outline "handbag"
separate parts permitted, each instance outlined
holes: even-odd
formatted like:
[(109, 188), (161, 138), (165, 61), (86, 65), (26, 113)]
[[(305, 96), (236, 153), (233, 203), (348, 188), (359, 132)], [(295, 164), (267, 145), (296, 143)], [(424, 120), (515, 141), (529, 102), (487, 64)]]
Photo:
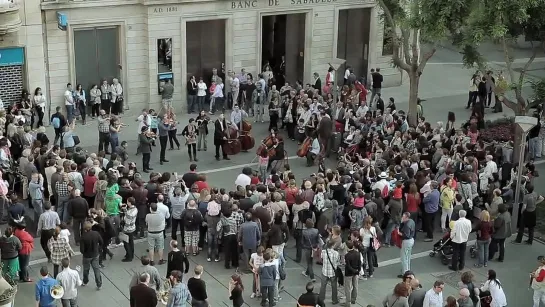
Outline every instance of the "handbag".
[[(344, 286), (344, 275), (342, 269), (338, 266), (334, 269), (335, 273), (335, 276), (339, 285)], [(327, 249), (326, 248), (326, 253), (328, 260), (328, 261), (333, 268), (334, 266), (331, 260)]]
[(75, 146), (76, 146), (81, 143), (79, 136), (75, 135), (72, 136), (72, 137), (74, 141)]
[(371, 240), (371, 245), (372, 249), (376, 252), (377, 251), (381, 248), (381, 243), (376, 234), (376, 229), (375, 232), (372, 237)]

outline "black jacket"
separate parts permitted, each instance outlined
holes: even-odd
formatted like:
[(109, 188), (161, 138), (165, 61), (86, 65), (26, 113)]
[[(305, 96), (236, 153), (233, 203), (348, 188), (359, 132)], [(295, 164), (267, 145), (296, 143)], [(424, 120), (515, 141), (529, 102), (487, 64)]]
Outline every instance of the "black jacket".
[(154, 289), (151, 288), (144, 284), (137, 284), (130, 289), (130, 307), (156, 307), (158, 303), (157, 295)]
[(80, 197), (75, 197), (68, 202), (68, 213), (72, 218), (79, 219), (83, 219), (87, 218), (88, 214), (89, 206), (87, 200), (79, 196)]
[(302, 306), (314, 306), (319, 305), (320, 307), (324, 307), (326, 306), (324, 300), (320, 299), (318, 293), (308, 292), (301, 295), (298, 300), (297, 303)]
[(214, 135), (214, 145), (222, 145), (223, 143), (224, 132), (227, 127), (227, 125), (225, 119), (223, 121), (223, 130), (219, 120), (220, 119), (216, 120), (214, 124), (215, 128)]
[(189, 262), (184, 252), (182, 251), (171, 251), (168, 253), (167, 260), (167, 271), (166, 278), (168, 279), (172, 271), (177, 270), (185, 274), (187, 274), (189, 270)]
[(80, 251), (84, 259), (85, 258), (93, 258), (98, 257), (102, 246), (104, 246), (104, 242), (100, 234), (97, 231), (92, 230), (86, 231), (82, 234), (80, 242)]
[(350, 276), (354, 276), (359, 274), (362, 265), (361, 261), (360, 254), (357, 250), (353, 249), (355, 250), (350, 250), (345, 256), (345, 264), (346, 262), (345, 271), (345, 276), (349, 277)]

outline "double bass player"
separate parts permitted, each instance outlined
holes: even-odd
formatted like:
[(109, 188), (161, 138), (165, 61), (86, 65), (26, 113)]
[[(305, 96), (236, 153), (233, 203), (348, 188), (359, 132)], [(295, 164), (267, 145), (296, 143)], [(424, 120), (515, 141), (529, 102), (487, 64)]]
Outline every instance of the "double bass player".
[(227, 124), (223, 113), (221, 113), (218, 118), (215, 122), (214, 125), (215, 129), (214, 134), (215, 156), (216, 160), (220, 161), (220, 149), (221, 149), (224, 161), (225, 160), (230, 160), (230, 159), (225, 152), (224, 148), (223, 148), (227, 139), (225, 132), (227, 128)]

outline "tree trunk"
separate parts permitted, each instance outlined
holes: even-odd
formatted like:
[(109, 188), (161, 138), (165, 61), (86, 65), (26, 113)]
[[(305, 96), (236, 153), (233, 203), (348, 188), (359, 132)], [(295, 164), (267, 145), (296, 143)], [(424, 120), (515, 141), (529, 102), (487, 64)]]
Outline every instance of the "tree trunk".
[(409, 78), (409, 86), (410, 84), (409, 93), (409, 99), (408, 118), (408, 122), (410, 127), (416, 127), (417, 123), (417, 112), (418, 108), (417, 105), (419, 86), (419, 79), (420, 77), (417, 72), (410, 71), (408, 72)]

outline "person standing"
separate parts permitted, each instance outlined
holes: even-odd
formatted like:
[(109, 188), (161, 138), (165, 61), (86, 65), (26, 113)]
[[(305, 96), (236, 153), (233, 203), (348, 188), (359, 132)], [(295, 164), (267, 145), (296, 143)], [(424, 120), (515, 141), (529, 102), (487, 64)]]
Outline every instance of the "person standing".
[(35, 298), (37, 307), (55, 307), (56, 303), (55, 299), (51, 295), (51, 290), (54, 286), (58, 285), (58, 281), (55, 279), (49, 276), (49, 274), (47, 266), (42, 266), (40, 270), (40, 274), (41, 278), (40, 280), (36, 282), (35, 289)]
[(511, 214), (509, 213), (505, 204), (500, 204), (498, 207), (498, 212), (499, 214), (494, 220), (493, 226), (494, 230), (492, 234), (492, 239), (490, 244), (489, 253), (489, 261), (493, 259), (497, 251), (499, 251), (498, 261), (503, 263), (505, 254), (505, 240), (512, 236), (511, 221)]
[(235, 274), (231, 276), (231, 280), (229, 282), (229, 287), (228, 291), (229, 295), (229, 299), (233, 301), (233, 307), (241, 307), (244, 303), (243, 295), (244, 287), (241, 280), (240, 275), (236, 274)]
[(164, 237), (163, 233), (166, 225), (164, 215), (158, 212), (158, 208), (156, 203), (152, 203), (150, 206), (150, 213), (147, 214), (145, 220), (148, 227), (147, 244), (148, 242), (149, 257), (151, 265), (154, 265), (154, 255), (157, 251), (159, 258), (159, 266), (167, 262), (163, 259), (164, 241)]
[(231, 83), (232, 103), (234, 105), (238, 104), (239, 99), (240, 83), (238, 76), (237, 77), (233, 71), (231, 74), (232, 78)]
[(29, 278), (28, 267), (29, 267), (30, 255), (34, 247), (34, 239), (30, 233), (26, 231), (26, 224), (23, 219), (15, 223), (14, 235), (18, 238), (21, 243), (21, 248), (19, 251), (18, 259), (19, 263), (19, 278), (20, 282), (24, 283), (33, 281)]
[(538, 263), (538, 268), (533, 272), (529, 275), (532, 279), (531, 283), (531, 287), (533, 290), (533, 307), (540, 307), (541, 302), (545, 303), (545, 257), (540, 255), (537, 259)]
[(358, 278), (362, 265), (360, 254), (354, 247), (354, 243), (351, 241), (346, 242), (346, 247), (348, 251), (345, 255), (344, 289), (346, 301), (346, 305), (349, 306), (349, 303), (355, 304), (357, 298), (358, 290)]
[(89, 271), (92, 266), (93, 269), (97, 290), (100, 290), (102, 285), (102, 281), (100, 269), (99, 264), (99, 256), (101, 249), (105, 247), (106, 242), (104, 242), (100, 234), (92, 229), (92, 225), (90, 222), (86, 222), (83, 227), (83, 233), (81, 237), (80, 249), (83, 259), (82, 258), (83, 272), (83, 286), (87, 285), (89, 281)]
[(43, 194), (44, 186), (43, 188), (44, 183), (44, 179), (41, 173), (33, 173), (31, 176), (31, 180), (28, 184), (29, 194), (32, 204), (32, 206), (36, 214), (36, 216), (40, 216), (43, 211), (43, 206), (44, 192)]
[(142, 155), (142, 171), (147, 173), (151, 170), (153, 170), (150, 166), (151, 151), (152, 141), (153, 139), (150, 134), (148, 126), (142, 126), (141, 131), (138, 137), (138, 150)]
[(217, 110), (221, 110), (222, 115), (223, 114), (225, 110), (224, 101), (224, 96), (223, 92), (224, 86), (220, 77), (217, 77), (216, 79), (214, 91), (213, 90), (212, 96), (214, 101), (213, 106), (211, 102), (211, 108), (210, 113), (213, 114)]
[(162, 286), (162, 280), (160, 276), (159, 272), (156, 267), (152, 266), (150, 259), (147, 255), (141, 255), (140, 260), (142, 265), (134, 270), (134, 275), (133, 275), (129, 284), (129, 289), (135, 286), (139, 283), (139, 278), (142, 274), (146, 274), (149, 276), (149, 280), (147, 282), (147, 286), (158, 291)]
[(195, 120), (194, 118), (190, 118), (189, 120), (189, 124), (183, 129), (182, 134), (185, 137), (188, 154), (191, 162), (195, 161), (196, 163), (198, 160), (196, 154), (197, 148), (197, 139), (198, 129), (195, 124)]
[(411, 269), (411, 261), (412, 249), (414, 245), (414, 240), (416, 233), (416, 226), (414, 221), (410, 217), (411, 214), (409, 212), (405, 212), (402, 216), (401, 223), (399, 230), (401, 234), (402, 238), (401, 254), (400, 258), (402, 267), (401, 273), (397, 278), (402, 278), (404, 273)]
[(179, 271), (180, 273), (187, 274), (189, 270), (189, 262), (187, 258), (185, 253), (178, 248), (178, 242), (174, 240), (171, 240), (170, 245), (171, 250), (167, 256), (167, 269), (166, 278), (169, 278), (174, 271)]
[(167, 79), (166, 81), (161, 82), (160, 89), (159, 89), (161, 94), (162, 102), (162, 107), (167, 111), (171, 109), (172, 107), (172, 101), (174, 89), (171, 79)]
[(440, 307), (444, 306), (443, 296), (442, 293), (445, 287), (444, 282), (440, 281), (435, 281), (433, 286), (434, 287), (429, 290), (426, 293), (424, 298), (423, 307)]
[[(298, 299), (297, 302), (298, 306), (317, 306), (324, 307), (326, 306), (324, 300), (319, 298), (319, 295), (313, 292), (314, 290), (314, 283), (309, 281), (306, 285), (306, 293), (302, 294)], [(348, 303), (346, 306), (349, 307)]]
[(532, 245), (534, 237), (534, 231), (536, 224), (537, 219), (536, 208), (538, 203), (542, 202), (544, 198), (535, 192), (533, 184), (527, 183), (525, 187), (527, 193), (524, 196), (522, 201), (521, 216), (520, 222), (518, 224), (518, 231), (516, 239), (511, 243), (517, 244), (521, 244), (524, 233), (525, 228), (528, 228), (528, 239), (524, 242), (529, 245)]
[(204, 270), (202, 265), (197, 265), (194, 269), (194, 276), (188, 279), (187, 284), (188, 289), (191, 295), (191, 306), (208, 306), (208, 301), (207, 290), (205, 281), (201, 279), (202, 274)]
[(452, 258), (452, 263), (449, 269), (456, 271), (460, 271), (464, 269), (465, 263), (465, 255), (467, 244), (468, 239), (470, 234), (472, 230), (472, 226), (471, 221), (466, 218), (467, 212), (464, 210), (460, 210), (459, 215), (459, 219), (455, 223), (450, 235), (452, 242), (453, 253)]
[(51, 202), (44, 202), (44, 213), (41, 214), (38, 220), (37, 231), (37, 235), (40, 236), (40, 244), (45, 253), (46, 257), (47, 257), (49, 262), (51, 262), (51, 252), (48, 246), (48, 242), (51, 237), (53, 237), (56, 227), (61, 224), (60, 219), (58, 213), (52, 210)]
[(197, 144), (197, 150), (201, 152), (202, 144), (204, 147), (204, 151), (207, 151), (207, 137), (209, 132), (208, 129), (208, 124), (210, 119), (206, 114), (204, 110), (201, 110), (199, 114), (196, 119), (197, 125), (197, 137), (198, 141)]
[(118, 115), (119, 113), (123, 113), (123, 89), (117, 78), (112, 79), (111, 92), (111, 102), (112, 104), (111, 109), (113, 114)]
[(70, 268), (70, 262), (69, 258), (64, 258), (61, 260), (62, 270), (57, 276), (56, 279), (63, 288), (64, 290), (64, 294), (61, 299), (62, 307), (77, 307), (77, 296), (78, 292), (77, 288), (83, 284), (78, 271)]
[(334, 249), (334, 244), (331, 240), (326, 244), (326, 248), (321, 252), (321, 257), (323, 262), (322, 271), (323, 278), (322, 279), (319, 295), (319, 297), (323, 302), (325, 299), (325, 294), (328, 281), (331, 285), (332, 295), (332, 304), (338, 304), (337, 280), (336, 271), (340, 264), (340, 259), (339, 252)]
[(33, 101), (34, 108), (36, 109), (38, 116), (37, 128), (42, 127), (43, 125), (43, 118), (45, 113), (46, 101), (45, 95), (43, 95), (41, 87), (37, 87), (34, 92)]
[[(102, 151), (104, 150), (107, 154), (111, 154), (108, 152), (108, 148), (110, 144), (110, 117), (107, 115), (105, 110), (100, 110), (100, 116), (98, 116), (98, 124), (99, 140), (99, 144), (98, 151)], [(114, 150), (113, 148), (112, 151)]]
[[(189, 291), (187, 285), (183, 283), (183, 275), (181, 271), (175, 270), (170, 273), (168, 278), (171, 284), (171, 287), (168, 300), (166, 306), (167, 307), (185, 307), (187, 303), (191, 301), (192, 299), (191, 293)], [(198, 305), (191, 305), (197, 307), (197, 306)]]
[(160, 163), (162, 166), (164, 162), (169, 162), (165, 157), (168, 138), (168, 133), (170, 126), (169, 120), (167, 116), (165, 114), (162, 120), (158, 122), (158, 129), (160, 144)]
[(257, 82), (256, 84), (256, 88), (253, 92), (251, 98), (254, 109), (253, 110), (253, 114), (256, 118), (255, 122), (261, 121), (263, 123), (264, 112), (264, 108), (266, 100), (266, 97), (264, 82)]
[(427, 235), (423, 242), (429, 242), (433, 241), (434, 223), (436, 215), (439, 209), (440, 197), (440, 193), (437, 188), (438, 188), (438, 184), (435, 180), (430, 183), (431, 192), (423, 198), (424, 214), (424, 226), (423, 228)]
[(374, 98), (377, 94), (381, 94), (381, 93), (383, 78), (382, 74), (380, 72), (380, 68), (377, 68), (375, 72), (373, 73), (372, 74), (372, 89), (371, 104), (374, 100)]
[(225, 152), (224, 148), (223, 147), (227, 138), (225, 135), (225, 131), (227, 128), (225, 118), (223, 114), (220, 114), (218, 118), (215, 122), (214, 140), (214, 144), (216, 149), (215, 152), (215, 156), (216, 160), (220, 161), (220, 148), (221, 150), (223, 155), (223, 159), (226, 160), (230, 160)]
[(79, 189), (75, 189), (73, 194), (73, 198), (68, 201), (68, 216), (72, 219), (72, 223), (74, 235), (76, 246), (79, 246), (81, 235), (83, 228), (83, 224), (88, 216), (89, 208), (88, 201), (80, 196), (81, 193)]
[(207, 86), (206, 84), (201, 77), (197, 85), (197, 103), (199, 111), (200, 112), (204, 111), (204, 104), (206, 97)]
[(100, 105), (101, 110), (104, 110), (110, 114), (111, 107), (110, 98), (111, 92), (111, 88), (107, 80), (103, 80), (103, 81), (100, 88), (101, 96), (100, 98), (101, 102), (101, 107)]
[(55, 133), (54, 145), (58, 143), (61, 137), (62, 132), (64, 128), (67, 124), (67, 121), (65, 117), (61, 112), (61, 107), (59, 106), (55, 108), (56, 112), (53, 114), (51, 116), (50, 122), (54, 129)]
[(242, 247), (243, 253), (242, 263), (244, 266), (244, 270), (250, 271), (249, 264), (250, 256), (255, 253), (259, 244), (261, 240), (261, 232), (257, 223), (253, 221), (252, 213), (248, 212), (244, 214), (245, 222), (241, 223), (240, 230), (238, 234), (238, 242)]
[(146, 273), (143, 273), (138, 276), (138, 283), (130, 288), (130, 307), (156, 307), (158, 303), (157, 295), (154, 289), (149, 285), (150, 279), (150, 275)]
[(66, 89), (64, 93), (65, 105), (67, 115), (67, 119), (69, 125), (74, 119), (74, 98), (73, 91), (71, 83), (67, 83)]
[(127, 240), (124, 240), (123, 243), (125, 251), (125, 256), (122, 260), (122, 262), (131, 262), (134, 257), (134, 239), (136, 232), (136, 221), (138, 213), (138, 210), (135, 205), (136, 201), (134, 197), (128, 197), (126, 204), (122, 206), (123, 218), (123, 223), (122, 221), (123, 229), (123, 233), (127, 236)]
[(51, 261), (54, 267), (53, 277), (56, 278), (62, 261), (62, 259), (70, 257), (74, 255), (74, 252), (71, 247), (68, 241), (68, 238), (64, 238), (59, 235), (61, 235), (61, 231), (60, 227), (57, 227), (53, 236), (48, 242), (48, 247), (51, 252)]

